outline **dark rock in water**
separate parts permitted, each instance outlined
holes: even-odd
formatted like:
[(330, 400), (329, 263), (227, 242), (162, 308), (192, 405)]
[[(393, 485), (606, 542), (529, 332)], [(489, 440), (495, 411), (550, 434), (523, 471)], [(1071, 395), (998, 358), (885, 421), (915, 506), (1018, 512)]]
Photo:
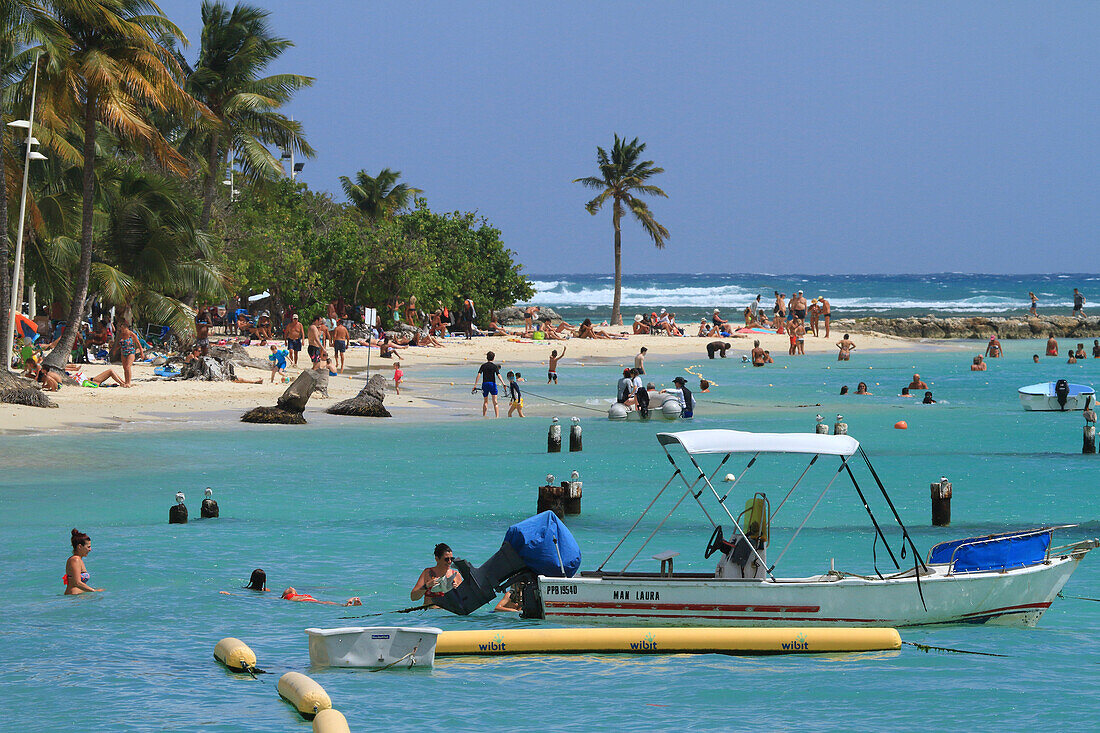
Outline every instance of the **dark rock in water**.
[(58, 407), (38, 386), (35, 382), (15, 375), (4, 369), (0, 369), (0, 403), (15, 404), (46, 408), (54, 408)]
[(383, 405), (386, 380), (381, 375), (375, 374), (369, 380), (362, 390), (354, 397), (335, 404), (326, 410), (329, 414), (370, 417), (392, 417)]
[(833, 320), (832, 331), (881, 334), (910, 338), (954, 339), (988, 339), (991, 335), (1000, 339), (1022, 339), (1045, 338), (1052, 335), (1057, 338), (1091, 338), (1100, 337), (1100, 316), (1078, 317), (1047, 315), (1035, 317), (1029, 315), (1017, 317), (958, 317), (942, 318), (930, 316), (923, 317), (883, 318), (876, 317)]
[(182, 504), (178, 504), (170, 507), (169, 518), (169, 524), (184, 524), (188, 523), (188, 511), (186, 506)]
[(242, 416), (241, 421), (250, 423), (265, 424), (286, 424), (303, 425), (307, 423), (302, 414), (303, 413), (291, 412), (275, 407), (266, 407), (262, 406), (253, 409), (247, 412)]
[(206, 498), (201, 502), (200, 511), (201, 518), (219, 518), (219, 507), (216, 501), (210, 498)]
[(327, 371), (309, 369), (302, 372), (283, 393), (274, 407), (257, 407), (244, 414), (241, 419), (244, 422), (270, 424), (306, 424), (303, 414), (308, 400), (315, 391), (327, 395), (328, 377)]

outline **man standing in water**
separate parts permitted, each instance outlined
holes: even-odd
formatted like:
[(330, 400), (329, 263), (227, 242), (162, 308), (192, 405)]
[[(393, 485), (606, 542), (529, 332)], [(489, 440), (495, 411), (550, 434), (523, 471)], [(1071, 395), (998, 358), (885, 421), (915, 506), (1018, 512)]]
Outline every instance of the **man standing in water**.
[(849, 334), (845, 334), (842, 340), (836, 343), (839, 349), (838, 361), (846, 361), (850, 360), (850, 351), (856, 348), (854, 343), (849, 339)]
[(647, 350), (647, 348), (643, 346), (635, 357), (634, 360), (634, 367), (640, 376), (645, 374), (644, 361)]
[(284, 331), (291, 363), (297, 367), (299, 353), (302, 347), (302, 340), (304, 336), (303, 328), (297, 314), (293, 314)]
[(479, 381), (482, 390), (483, 398), (483, 417), (487, 417), (487, 410), (490, 394), (492, 398), (495, 417), (499, 418), (498, 392), (497, 385), (500, 374), (500, 366), (494, 363), (495, 353), (490, 351), (486, 353), (487, 362), (481, 365), (475, 378), (475, 385), (471, 393), (476, 393)]
[(548, 384), (552, 383), (557, 384), (558, 375), (557, 374), (557, 365), (561, 358), (564, 357), (567, 347), (563, 347), (561, 354), (559, 355), (556, 349), (551, 352), (548, 363)]

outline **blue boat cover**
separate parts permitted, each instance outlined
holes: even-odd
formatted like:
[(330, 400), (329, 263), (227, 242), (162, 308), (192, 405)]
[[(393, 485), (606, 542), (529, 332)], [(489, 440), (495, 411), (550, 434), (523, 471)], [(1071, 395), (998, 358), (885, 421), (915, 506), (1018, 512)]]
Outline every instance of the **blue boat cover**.
[(505, 539), (532, 570), (539, 574), (552, 577), (572, 577), (580, 569), (581, 553), (578, 543), (568, 529), (553, 511), (548, 510), (509, 527)]
[(1051, 531), (1037, 533), (1021, 533), (996, 536), (961, 539), (936, 545), (930, 554), (929, 562), (941, 564), (950, 562), (954, 554), (953, 572), (972, 572), (1023, 567), (1044, 561), (1053, 536)]

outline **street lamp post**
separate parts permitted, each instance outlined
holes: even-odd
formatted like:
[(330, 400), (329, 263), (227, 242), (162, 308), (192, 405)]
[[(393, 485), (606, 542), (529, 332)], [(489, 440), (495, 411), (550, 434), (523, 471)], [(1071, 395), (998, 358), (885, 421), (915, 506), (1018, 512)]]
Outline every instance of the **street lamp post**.
[(5, 326), (5, 368), (11, 368), (11, 356), (14, 344), (15, 322), (21, 299), (21, 293), (18, 287), (22, 260), (22, 253), (29, 172), (29, 164), (31, 160), (47, 160), (45, 156), (31, 148), (39, 142), (32, 135), (34, 118), (39, 56), (36, 55), (29, 120), (17, 120), (7, 124), (16, 129), (26, 129), (26, 136), (22, 188), (19, 213), (16, 247), (14, 255), (14, 264), (9, 319)]

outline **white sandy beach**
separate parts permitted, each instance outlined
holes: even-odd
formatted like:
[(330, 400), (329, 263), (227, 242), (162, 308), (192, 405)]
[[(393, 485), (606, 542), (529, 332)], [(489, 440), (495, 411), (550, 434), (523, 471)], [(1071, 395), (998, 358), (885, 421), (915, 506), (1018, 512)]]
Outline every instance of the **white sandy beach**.
[[(631, 336), (621, 340), (518, 341), (500, 337), (448, 338), (443, 348), (411, 348), (399, 351), (405, 378), (400, 396), (392, 391), (392, 360), (379, 359), (377, 349), (371, 349), (371, 373), (382, 373), (389, 382), (385, 404), (405, 420), (448, 411), (447, 405), (434, 400), (462, 400), (469, 396), (477, 366), (484, 360), (485, 351), (492, 350), (506, 371), (512, 368), (542, 376), (550, 350), (568, 348), (559, 369), (603, 368), (611, 381), (619, 367), (631, 365), (641, 346), (648, 347), (647, 363), (654, 364), (664, 358), (680, 360), (694, 356), (706, 361), (705, 347), (713, 338)], [(137, 363), (133, 388), (83, 388), (67, 386), (49, 395), (59, 409), (45, 409), (14, 405), (0, 405), (3, 432), (27, 432), (108, 428), (124, 424), (160, 429), (189, 419), (198, 424), (236, 421), (241, 413), (258, 405), (272, 405), (287, 385), (268, 382), (269, 372), (248, 368), (238, 369), (239, 376), (250, 378), (264, 377), (264, 384), (168, 380), (154, 375), (152, 365)], [(368, 352), (363, 347), (349, 350), (345, 374), (329, 379), (329, 399), (314, 394), (306, 415), (356, 394), (363, 387)], [(963, 348), (947, 342), (927, 342), (895, 337), (854, 334), (857, 352), (930, 350)], [(761, 335), (762, 346), (771, 351), (779, 368), (787, 358), (788, 337), (777, 335)], [(830, 339), (807, 337), (806, 353), (836, 353), (835, 342), (844, 334), (833, 334)], [(728, 358), (738, 359), (752, 348), (753, 338), (726, 339), (733, 345)], [(251, 356), (266, 360), (268, 346), (246, 346)], [(418, 370), (433, 368), (433, 379), (418, 382)], [(103, 366), (88, 365), (85, 372), (94, 375)], [(301, 370), (289, 368), (291, 378)], [(304, 351), (300, 360), (308, 365)]]

